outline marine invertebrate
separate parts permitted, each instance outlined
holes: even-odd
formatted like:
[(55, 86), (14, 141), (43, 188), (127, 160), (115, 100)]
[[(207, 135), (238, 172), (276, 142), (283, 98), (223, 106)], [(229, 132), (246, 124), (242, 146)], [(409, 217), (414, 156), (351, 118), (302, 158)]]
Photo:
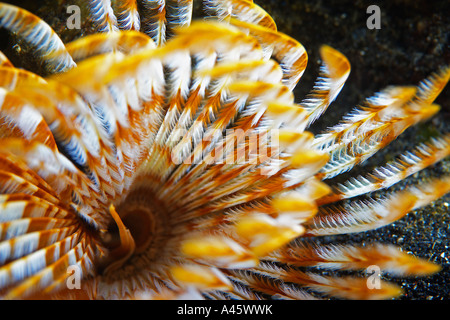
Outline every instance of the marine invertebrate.
[[(310, 290), (341, 298), (383, 298), (398, 295), (399, 288), (385, 283), (377, 291), (367, 287), (366, 278), (322, 276), (302, 269), (319, 267), (343, 270), (363, 269), (374, 264), (398, 274), (429, 274), (438, 267), (386, 245), (367, 247), (321, 245), (310, 240), (316, 236), (366, 231), (395, 221), (414, 208), (419, 207), (449, 191), (449, 177), (393, 193), (380, 200), (352, 200), (342, 205), (332, 203), (384, 188), (449, 155), (449, 136), (435, 139), (365, 177), (357, 177), (341, 185), (328, 187), (323, 181), (353, 168), (395, 139), (402, 131), (437, 112), (438, 107), (432, 103), (448, 81), (450, 73), (448, 67), (426, 79), (419, 87), (391, 87), (373, 97), (336, 126), (316, 137), (304, 130), (329, 107), (341, 89), (351, 69), (345, 56), (326, 45), (322, 49), (322, 74), (309, 98), (295, 105), (292, 91), (306, 67), (307, 55), (300, 43), (278, 31), (271, 17), (251, 1), (206, 1), (208, 12), (222, 22), (197, 22), (176, 31), (177, 26), (190, 24), (192, 1), (145, 1), (138, 20), (135, 1), (117, 1), (116, 16), (108, 1), (91, 1), (93, 16), (101, 32), (64, 45), (44, 22), (20, 9), (0, 4), (0, 24), (32, 43), (51, 76), (45, 78), (13, 67), (6, 57), (2, 58), (2, 135), (1, 152), (2, 178), (0, 266), (1, 292), (7, 299), (55, 294), (107, 298), (174, 293), (191, 286), (212, 298), (312, 297)], [(66, 290), (67, 266), (77, 264), (83, 273), (82, 291)]]

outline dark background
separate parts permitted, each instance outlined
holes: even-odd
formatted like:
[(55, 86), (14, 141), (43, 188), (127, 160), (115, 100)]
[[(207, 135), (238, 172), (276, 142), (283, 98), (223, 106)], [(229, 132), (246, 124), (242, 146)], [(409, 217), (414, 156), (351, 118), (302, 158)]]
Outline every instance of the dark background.
[[(256, 2), (272, 15), (278, 26), (279, 30), (297, 39), (307, 50), (309, 57), (308, 67), (295, 92), (298, 103), (312, 87), (319, 69), (319, 49), (322, 44), (328, 44), (346, 55), (352, 66), (351, 74), (344, 88), (335, 102), (313, 128), (313, 132), (319, 132), (328, 126), (335, 124), (343, 114), (364, 101), (368, 97), (389, 85), (415, 85), (441, 67), (450, 64), (449, 36), (450, 32), (450, 1), (406, 0), (377, 1), (347, 0), (336, 1), (298, 0), (281, 1), (273, 0), (260, 0)], [(385, 279), (395, 281), (403, 287), (405, 294), (399, 299), (448, 299), (450, 295), (449, 240), (449, 219), (450, 194), (429, 206), (413, 212), (394, 224), (371, 232), (320, 239), (325, 243), (346, 243), (350, 242), (363, 243), (381, 242), (398, 244), (406, 251), (439, 264), (443, 267), (441, 272), (431, 277), (425, 278), (395, 279), (385, 275)], [(409, 129), (386, 149), (369, 160), (363, 169), (351, 171), (351, 176), (393, 159), (400, 153), (443, 132), (449, 132), (450, 114), (450, 87), (446, 87), (436, 102), (443, 108), (438, 115), (426, 122)], [(65, 42), (92, 32), (88, 19), (82, 19), (83, 26), (81, 30), (66, 30), (65, 23), (67, 5), (80, 4), (83, 0), (30, 1), (5, 1), (24, 7), (41, 17), (54, 28)], [(40, 66), (27, 52), (26, 48), (14, 47), (15, 38), (0, 30), (0, 49), (7, 54), (15, 64), (39, 72)], [(395, 186), (396, 190), (406, 185), (425, 181), (431, 177), (450, 173), (450, 161), (447, 159)], [(366, 12), (368, 5), (378, 5), (381, 10), (381, 30), (369, 30), (365, 24), (369, 16)], [(88, 14), (82, 6), (82, 17)]]

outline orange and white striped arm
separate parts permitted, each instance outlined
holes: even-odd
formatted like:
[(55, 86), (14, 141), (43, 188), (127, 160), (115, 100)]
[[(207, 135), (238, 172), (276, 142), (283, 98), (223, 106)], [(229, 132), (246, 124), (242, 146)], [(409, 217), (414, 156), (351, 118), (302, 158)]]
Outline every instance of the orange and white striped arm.
[[(0, 26), (19, 35), (19, 37), (35, 48), (37, 56), (44, 62), (46, 69), (50, 74), (64, 72), (76, 66), (70, 55), (65, 48), (63, 43), (58, 36), (47, 23), (31, 13), (23, 9), (4, 3), (0, 3)], [(55, 54), (57, 51), (59, 54)]]

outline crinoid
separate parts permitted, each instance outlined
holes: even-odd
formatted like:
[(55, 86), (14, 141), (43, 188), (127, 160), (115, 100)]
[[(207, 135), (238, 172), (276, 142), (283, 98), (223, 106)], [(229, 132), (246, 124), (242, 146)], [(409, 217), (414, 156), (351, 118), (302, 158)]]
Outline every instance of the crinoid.
[[(168, 1), (97, 0), (85, 2), (97, 32), (65, 44), (43, 20), (18, 7), (0, 3), (0, 26), (12, 32), (24, 47), (28, 47), (45, 71), (45, 76), (14, 67), (5, 55), (1, 55), (0, 80), (1, 131), (0, 156), (0, 294), (4, 298), (173, 298), (185, 293), (212, 299), (261, 299), (270, 298), (309, 299), (322, 296), (355, 299), (379, 299), (399, 296), (400, 288), (384, 280), (373, 287), (361, 271), (374, 268), (397, 275), (430, 275), (440, 267), (387, 244), (363, 245), (322, 243), (323, 237), (372, 230), (394, 222), (412, 210), (430, 203), (450, 191), (450, 177), (439, 177), (397, 190), (388, 187), (450, 155), (450, 135), (442, 134), (370, 172), (352, 177), (352, 170), (398, 137), (404, 130), (435, 115), (440, 108), (433, 103), (450, 78), (450, 68), (444, 67), (415, 87), (389, 87), (370, 98), (334, 126), (315, 136), (307, 131), (339, 94), (351, 70), (347, 57), (329, 46), (321, 46), (322, 72), (311, 93), (296, 105), (292, 91), (306, 69), (307, 53), (300, 43), (277, 30), (274, 20), (251, 0), (203, 1), (207, 19), (191, 22), (193, 4), (190, 0)], [(329, 180), (349, 171), (350, 177), (338, 185)], [(372, 193), (385, 188), (382, 196), (372, 197)], [(80, 289), (73, 280), (80, 278)]]

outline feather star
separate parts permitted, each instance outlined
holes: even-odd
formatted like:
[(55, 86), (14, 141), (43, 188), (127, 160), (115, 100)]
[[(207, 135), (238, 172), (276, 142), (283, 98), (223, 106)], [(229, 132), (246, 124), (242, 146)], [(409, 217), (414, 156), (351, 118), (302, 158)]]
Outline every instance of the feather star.
[[(450, 67), (444, 67), (418, 85), (389, 87), (370, 98), (335, 125), (317, 136), (307, 131), (336, 98), (350, 74), (350, 63), (343, 54), (328, 46), (321, 46), (321, 73), (311, 93), (298, 104), (292, 92), (307, 66), (307, 52), (299, 42), (278, 30), (271, 16), (251, 0), (204, 0), (206, 19), (192, 22), (193, 0), (91, 0), (86, 2), (96, 32), (65, 44), (46, 22), (24, 9), (0, 2), (0, 24), (29, 46), (48, 74), (44, 76), (17, 67), (0, 51), (0, 296), (5, 299), (75, 298), (80, 299), (131, 299), (193, 297), (217, 299), (313, 299), (321, 296), (350, 299), (383, 299), (399, 296), (400, 288), (384, 280), (378, 289), (369, 288), (366, 278), (355, 275), (320, 274), (320, 270), (363, 271), (374, 265), (394, 275), (428, 275), (439, 271), (438, 265), (410, 255), (391, 245), (320, 244), (320, 237), (367, 231), (390, 224), (415, 209), (424, 206), (450, 191), (450, 177), (441, 177), (397, 191), (387, 192), (381, 199), (370, 197), (371, 192), (387, 188), (450, 155), (450, 135), (443, 134), (364, 175), (351, 177), (345, 182), (337, 185), (326, 181), (363, 163), (413, 125), (430, 118), (440, 109), (434, 102), (450, 78)], [(68, 287), (69, 266), (81, 273), (81, 289)], [(357, 196), (370, 195), (361, 201)]]

